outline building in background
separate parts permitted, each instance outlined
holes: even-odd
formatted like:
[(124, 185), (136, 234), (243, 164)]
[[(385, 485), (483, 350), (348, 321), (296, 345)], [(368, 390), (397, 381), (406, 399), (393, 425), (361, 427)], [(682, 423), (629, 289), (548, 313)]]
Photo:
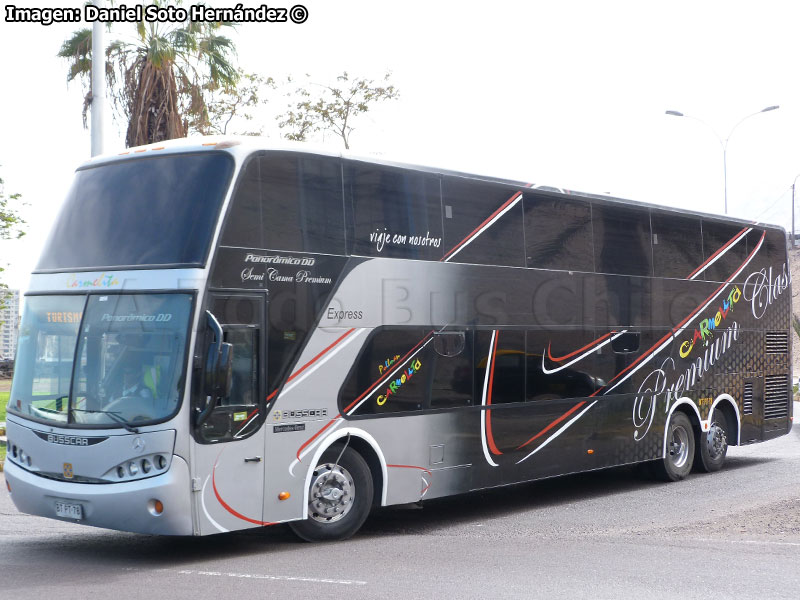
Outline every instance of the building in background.
[(20, 297), (19, 290), (0, 290), (0, 308), (0, 341), (0, 360), (5, 360), (14, 359), (16, 349), (19, 325), (19, 319)]

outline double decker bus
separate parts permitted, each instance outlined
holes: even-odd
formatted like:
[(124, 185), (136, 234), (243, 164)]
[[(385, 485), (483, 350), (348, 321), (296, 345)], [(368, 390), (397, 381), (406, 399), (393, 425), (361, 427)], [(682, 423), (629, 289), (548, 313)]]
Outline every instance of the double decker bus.
[(542, 478), (644, 462), (666, 480), (680, 481), (693, 469), (716, 472), (725, 462), (728, 446), (766, 441), (791, 431), (790, 295), (785, 233), (780, 228), (515, 182), (289, 147), (269, 149), (255, 140), (206, 139), (141, 147), (117, 157), (97, 158), (80, 167), (27, 290), (8, 414), (6, 479), (13, 502), (23, 512), (101, 527), (156, 534), (205, 535), (287, 522), (305, 540), (341, 540), (355, 534), (373, 507), (410, 503)]

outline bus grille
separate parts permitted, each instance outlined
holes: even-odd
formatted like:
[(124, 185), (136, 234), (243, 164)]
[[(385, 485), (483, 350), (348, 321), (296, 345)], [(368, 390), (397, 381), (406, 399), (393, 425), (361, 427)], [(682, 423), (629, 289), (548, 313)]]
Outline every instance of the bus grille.
[(789, 349), (788, 338), (788, 333), (784, 331), (775, 331), (771, 332), (766, 332), (766, 354), (787, 354)]
[(764, 419), (773, 419), (786, 418), (788, 415), (789, 402), (788, 383), (788, 377), (784, 375), (765, 376), (764, 409)]
[(748, 382), (744, 384), (743, 401), (743, 413), (747, 415), (751, 415), (753, 411), (753, 382)]

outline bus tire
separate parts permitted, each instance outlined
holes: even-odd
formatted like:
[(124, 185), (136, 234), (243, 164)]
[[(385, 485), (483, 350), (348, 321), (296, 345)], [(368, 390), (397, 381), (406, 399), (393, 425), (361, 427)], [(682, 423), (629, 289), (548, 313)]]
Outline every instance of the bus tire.
[(359, 530), (369, 514), (373, 498), (373, 482), (368, 464), (358, 452), (349, 447), (344, 447), (340, 444), (334, 444), (323, 453), (318, 464), (313, 470), (309, 491), (309, 500), (306, 519), (288, 523), (294, 533), (304, 540), (310, 542), (347, 540)]
[(716, 410), (708, 432), (700, 432), (697, 444), (695, 464), (698, 470), (709, 473), (720, 470), (724, 464), (728, 447), (727, 439), (728, 437), (728, 427), (727, 420), (724, 413), (720, 410)]
[(670, 482), (682, 480), (690, 473), (693, 465), (695, 453), (695, 439), (693, 429), (689, 418), (681, 412), (674, 412), (667, 426), (666, 441), (666, 452), (664, 458), (656, 463), (656, 473), (660, 479)]

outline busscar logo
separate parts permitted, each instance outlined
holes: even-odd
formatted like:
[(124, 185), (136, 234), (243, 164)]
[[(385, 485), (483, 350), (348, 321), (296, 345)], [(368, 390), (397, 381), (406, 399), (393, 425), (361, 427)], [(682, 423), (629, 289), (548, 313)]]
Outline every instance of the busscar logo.
[(73, 479), (74, 475), (73, 466), (71, 463), (67, 462), (63, 463), (63, 477), (67, 479)]
[(274, 411), (272, 417), (273, 421), (289, 420), (310, 419), (324, 417), (328, 414), (327, 409), (323, 408), (318, 409), (302, 409), (294, 410)]
[(88, 446), (89, 444), (89, 439), (84, 437), (70, 436), (51, 434), (47, 436), (47, 442), (65, 445)]
[(88, 437), (71, 435), (67, 435), (38, 431), (33, 432), (41, 439), (49, 443), (74, 446), (91, 446), (102, 442), (108, 439), (108, 437)]

